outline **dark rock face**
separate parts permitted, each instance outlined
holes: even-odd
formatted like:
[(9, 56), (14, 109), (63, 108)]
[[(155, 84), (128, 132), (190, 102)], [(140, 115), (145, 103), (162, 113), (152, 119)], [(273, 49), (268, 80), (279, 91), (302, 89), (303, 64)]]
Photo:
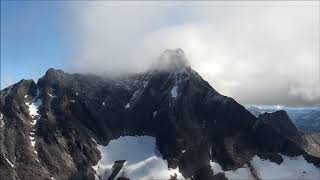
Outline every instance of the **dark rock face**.
[(300, 133), (287, 114), (284, 110), (280, 110), (273, 113), (266, 113), (259, 115), (258, 120), (262, 121), (267, 124), (271, 125), (277, 132), (285, 137), (290, 140), (296, 143), (297, 144), (301, 144), (299, 145), (304, 146), (306, 143), (302, 136), (302, 133)]
[(308, 143), (301, 133), (297, 129), (290, 119), (285, 111), (281, 110), (273, 113), (266, 113), (259, 115), (258, 120), (254, 126), (254, 132), (256, 140), (256, 144), (259, 149), (259, 155), (262, 157), (268, 158), (278, 163), (282, 162), (281, 156), (277, 155), (276, 152), (291, 156), (303, 155), (308, 161), (313, 163), (317, 166), (319, 159), (316, 157), (310, 156), (308, 152)]
[[(320, 133), (320, 106), (315, 106), (317, 107), (309, 108), (301, 108), (283, 107), (283, 111), (284, 109), (292, 121), (295, 125), (301, 132), (309, 134), (312, 133)], [(265, 112), (275, 112), (278, 110), (276, 106), (272, 107), (273, 106), (267, 107), (266, 107), (246, 106), (247, 110), (249, 111), (257, 117)]]
[[(154, 136), (159, 150), (164, 158), (168, 160), (169, 166), (173, 168), (178, 166), (183, 175), (187, 178), (204, 179), (226, 179), (223, 174), (213, 174), (208, 161), (213, 160), (219, 163), (224, 170), (235, 169), (250, 161), (255, 154), (262, 154), (267, 158), (271, 158), (280, 153), (296, 155), (305, 153), (296, 142), (296, 132), (286, 129), (287, 124), (286, 120), (282, 121), (275, 128), (268, 114), (259, 121), (241, 105), (231, 98), (221, 95), (216, 91), (183, 61), (177, 60), (172, 68), (155, 68), (145, 73), (117, 79), (108, 79), (92, 75), (68, 74), (60, 70), (49, 69), (45, 75), (35, 83), (30, 80), (24, 80), (0, 92), (0, 111), (3, 116), (4, 126), (0, 128), (0, 168), (0, 179), (49, 179), (53, 177), (57, 179), (94, 179), (94, 171), (92, 167), (101, 158), (95, 142), (91, 138), (95, 139), (99, 144), (107, 145), (109, 141), (122, 135), (147, 135)], [(32, 103), (36, 98), (41, 99), (42, 103), (38, 110), (39, 118), (35, 126), (31, 125), (33, 119), (29, 113), (27, 102)], [(34, 128), (35, 146), (32, 147), (29, 136)], [(175, 53), (175, 58), (179, 57), (179, 52), (168, 52)], [(15, 166), (12, 168), (6, 158)]]
[(113, 180), (117, 175), (123, 166), (125, 162), (125, 160), (118, 160), (120, 161), (115, 161), (115, 162), (112, 168), (112, 172), (110, 176), (109, 175), (108, 180)]

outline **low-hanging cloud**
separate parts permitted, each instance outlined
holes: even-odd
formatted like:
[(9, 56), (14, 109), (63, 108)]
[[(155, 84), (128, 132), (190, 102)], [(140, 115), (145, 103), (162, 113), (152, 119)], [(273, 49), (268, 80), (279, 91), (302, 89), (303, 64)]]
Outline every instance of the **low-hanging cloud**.
[(319, 2), (309, 2), (181, 2), (177, 3), (161, 2), (89, 2), (77, 3), (72, 9), (77, 29), (76, 36), (78, 40), (73, 65), (74, 71), (89, 72), (104, 74), (117, 74), (144, 71), (155, 61), (165, 49), (183, 48), (192, 67), (196, 70), (216, 89), (223, 94), (233, 97), (243, 104), (272, 104), (295, 105), (318, 105), (320, 101), (320, 88), (319, 39)]

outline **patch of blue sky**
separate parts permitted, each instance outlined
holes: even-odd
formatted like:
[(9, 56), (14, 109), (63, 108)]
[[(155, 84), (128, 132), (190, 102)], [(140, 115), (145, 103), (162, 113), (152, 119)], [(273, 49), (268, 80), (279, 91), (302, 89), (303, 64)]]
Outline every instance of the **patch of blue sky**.
[(45, 2), (33, 1), (24, 2), (20, 1), (16, 2), (5, 1), (1, 1), (1, 89), (22, 79), (32, 79), (36, 80), (43, 75), (46, 70), (51, 67), (55, 68), (64, 69), (68, 68), (68, 64), (72, 50), (71, 45), (72, 41), (72, 37), (67, 25), (70, 20), (70, 15), (67, 10), (68, 7), (66, 3), (46, 1)]

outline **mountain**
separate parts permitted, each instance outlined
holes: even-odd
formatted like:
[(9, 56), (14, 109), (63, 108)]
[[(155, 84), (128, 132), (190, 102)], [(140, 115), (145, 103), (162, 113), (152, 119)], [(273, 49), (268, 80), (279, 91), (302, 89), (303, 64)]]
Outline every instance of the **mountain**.
[(300, 133), (289, 117), (285, 110), (280, 110), (273, 113), (265, 113), (261, 114), (258, 116), (258, 120), (270, 125), (279, 133), (280, 133), (285, 137), (298, 144), (300, 141), (300, 143), (304, 141), (302, 137), (302, 133)]
[(251, 106), (246, 106), (246, 109), (256, 116), (257, 118), (259, 114), (266, 112), (274, 112), (280, 110), (285, 110), (288, 114), (288, 115), (292, 120), (299, 130), (305, 133), (320, 133), (320, 108), (319, 106), (313, 107), (292, 107), (272, 106), (259, 106), (249, 105)]
[(123, 77), (109, 78), (92, 75), (70, 74), (50, 68), (37, 83), (31, 80), (24, 80), (1, 91), (0, 100), (1, 125), (0, 130), (0, 179), (135, 179), (202, 179), (206, 180), (221, 179), (270, 179), (270, 177), (289, 178), (293, 177), (315, 179), (320, 177), (319, 158), (309, 154), (303, 143), (290, 139), (299, 138), (294, 125), (285, 127), (289, 122), (280, 123), (258, 119), (233, 99), (217, 92), (191, 68), (182, 50), (166, 50), (148, 72)]

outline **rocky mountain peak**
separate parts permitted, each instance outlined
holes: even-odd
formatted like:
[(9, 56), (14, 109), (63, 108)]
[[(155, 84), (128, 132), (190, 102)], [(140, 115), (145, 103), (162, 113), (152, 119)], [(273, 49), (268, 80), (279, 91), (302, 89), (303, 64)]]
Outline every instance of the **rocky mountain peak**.
[(298, 130), (291, 120), (285, 110), (280, 110), (272, 113), (264, 113), (259, 115), (258, 117), (258, 121), (261, 121), (259, 122), (264, 123), (272, 127), (275, 131), (291, 141), (294, 142), (303, 148), (305, 145), (305, 143), (302, 137), (302, 135)]
[[(37, 84), (32, 81), (22, 81), (10, 88), (0, 91), (0, 179), (21, 179), (20, 177), (37, 180), (48, 179), (92, 179), (107, 176), (111, 177), (119, 172), (100, 169), (104, 153), (101, 149), (122, 136), (151, 136), (161, 157), (166, 160), (165, 169), (170, 168), (175, 169), (185, 177), (194, 180), (202, 179), (209, 180), (219, 177), (226, 171), (244, 167), (257, 155), (269, 159), (280, 153), (287, 155), (306, 155), (305, 151), (300, 146), (299, 139), (300, 135), (290, 125), (291, 121), (284, 111), (261, 115), (259, 121), (242, 106), (230, 97), (223, 96), (216, 91), (196, 72), (192, 70), (182, 49), (175, 50), (166, 50), (157, 61), (158, 65), (153, 70), (123, 78), (109, 80), (98, 76), (66, 73), (60, 70), (50, 68), (43, 77), (38, 80)], [(123, 170), (125, 157), (121, 156), (115, 159), (113, 169)], [(218, 164), (222, 171), (216, 172), (211, 168), (214, 163)], [(148, 167), (147, 162), (141, 160), (142, 167)], [(131, 144), (127, 151), (133, 151)]]
[(52, 85), (56, 84), (63, 83), (65, 82), (67, 77), (65, 72), (64, 72), (61, 70), (56, 69), (52, 68), (48, 69), (44, 76), (38, 80), (38, 84), (40, 84), (40, 86), (51, 84)]
[(157, 70), (168, 71), (177, 71), (185, 69), (190, 69), (190, 64), (184, 52), (181, 48), (177, 48), (179, 49), (168, 49), (163, 52), (156, 62), (152, 68)]
[(281, 132), (286, 131), (284, 130), (289, 131), (294, 134), (295, 134), (299, 133), (296, 127), (291, 120), (285, 110), (280, 110), (273, 113), (264, 113), (259, 115), (258, 119), (259, 119), (273, 126)]

